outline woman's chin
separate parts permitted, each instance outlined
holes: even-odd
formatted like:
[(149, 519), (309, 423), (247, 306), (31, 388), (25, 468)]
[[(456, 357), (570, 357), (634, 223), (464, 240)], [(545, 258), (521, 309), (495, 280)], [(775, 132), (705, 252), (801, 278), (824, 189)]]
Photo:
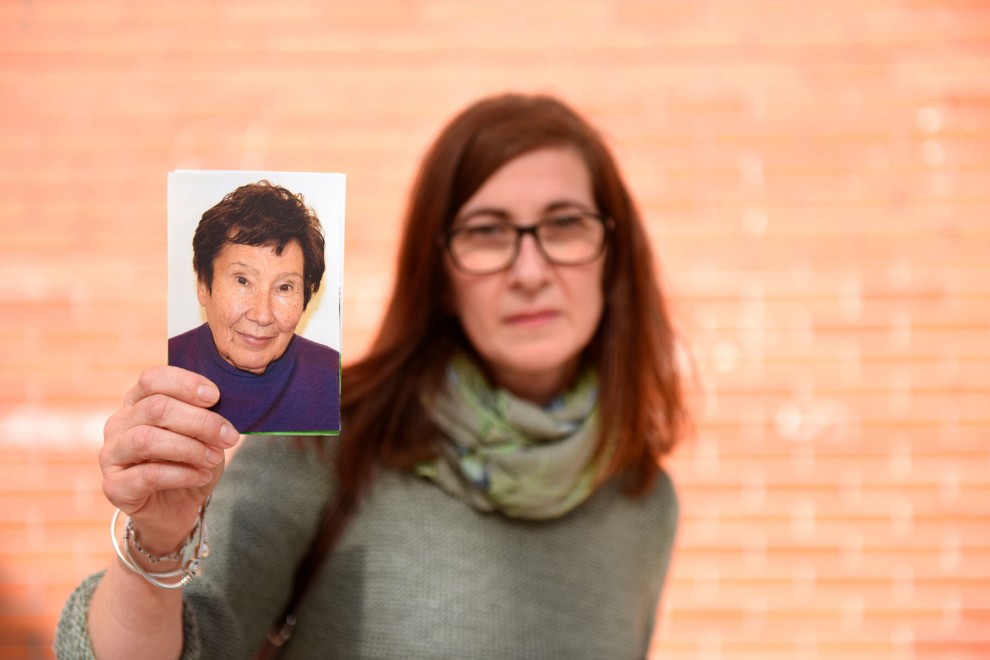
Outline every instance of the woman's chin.
[(226, 357), (227, 362), (240, 371), (248, 372), (256, 375), (260, 375), (264, 373), (271, 361), (256, 358), (248, 360), (239, 360), (235, 358)]

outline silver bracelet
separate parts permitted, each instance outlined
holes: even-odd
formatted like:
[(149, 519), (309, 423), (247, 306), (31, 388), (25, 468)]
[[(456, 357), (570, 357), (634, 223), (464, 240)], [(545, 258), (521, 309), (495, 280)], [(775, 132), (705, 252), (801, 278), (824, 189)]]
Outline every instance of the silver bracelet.
[[(182, 567), (171, 571), (159, 572), (146, 571), (132, 556), (131, 543), (127, 542), (126, 526), (134, 530), (129, 517), (125, 526), (125, 543), (123, 549), (117, 539), (116, 529), (119, 516), (121, 512), (118, 507), (112, 517), (110, 530), (112, 544), (118, 558), (132, 571), (158, 587), (166, 589), (177, 589), (183, 587), (193, 579), (202, 575), (205, 568), (203, 561), (209, 556), (210, 552), (207, 540), (208, 536), (205, 513), (210, 500), (209, 496), (199, 511), (199, 518), (197, 523), (176, 559), (181, 561), (185, 550), (193, 539), (196, 539), (194, 552)], [(169, 583), (161, 580), (179, 577), (178, 581)], [(142, 553), (152, 559), (150, 554), (141, 549)], [(161, 562), (166, 559), (158, 558)]]
[(136, 531), (133, 526), (133, 521), (129, 516), (125, 524), (124, 535), (124, 541), (125, 545), (129, 545), (131, 550), (134, 550), (145, 556), (152, 565), (162, 562), (171, 561), (181, 561), (186, 549), (195, 537), (200, 525), (198, 518), (193, 529), (176, 552), (166, 555), (157, 556), (153, 555), (140, 544)]

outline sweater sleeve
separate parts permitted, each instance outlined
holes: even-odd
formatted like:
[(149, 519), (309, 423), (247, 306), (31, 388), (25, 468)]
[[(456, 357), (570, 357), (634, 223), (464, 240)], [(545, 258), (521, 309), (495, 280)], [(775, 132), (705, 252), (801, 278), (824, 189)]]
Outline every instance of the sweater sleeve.
[[(289, 597), (296, 568), (311, 544), (323, 507), (334, 487), (330, 480), (327, 459), (310, 444), (302, 447), (289, 438), (253, 436), (244, 439), (214, 494), (207, 516), (210, 554), (205, 563), (205, 574), (184, 588), (184, 660), (248, 657), (256, 650), (270, 625), (283, 609)], [(89, 604), (102, 573), (88, 577), (67, 600), (56, 630), (55, 649), (57, 658), (93, 658), (88, 629)], [(335, 437), (305, 442), (338, 442)]]
[[(60, 660), (96, 660), (90, 641), (88, 626), (88, 613), (92, 597), (105, 572), (102, 571), (91, 575), (83, 581), (69, 597), (61, 613), (56, 630), (54, 644), (54, 656)], [(201, 652), (198, 643), (199, 636), (195, 619), (188, 610), (184, 610), (183, 623), (185, 644), (183, 659), (201, 657)]]

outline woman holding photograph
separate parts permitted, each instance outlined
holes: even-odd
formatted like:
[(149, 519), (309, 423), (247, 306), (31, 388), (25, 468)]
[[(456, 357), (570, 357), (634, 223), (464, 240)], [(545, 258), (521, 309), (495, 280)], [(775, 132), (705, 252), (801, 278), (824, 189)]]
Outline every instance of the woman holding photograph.
[[(208, 409), (217, 399), (216, 386), (201, 376), (165, 366), (146, 370), (107, 424), (101, 457), (104, 493), (128, 523), (112, 538), (119, 555), (72, 594), (60, 622), (55, 649), (61, 657), (246, 658), (256, 652), (293, 593), (305, 592), (284, 657), (394, 658), (642, 658), (647, 654), (673, 544), (678, 512), (674, 487), (659, 463), (682, 436), (685, 418), (672, 325), (654, 275), (651, 253), (638, 212), (601, 137), (582, 117), (553, 97), (506, 95), (481, 100), (460, 113), (442, 131), (422, 163), (407, 213), (395, 286), (382, 326), (367, 357), (343, 369), (341, 440), (246, 439), (225, 472), (223, 451), (239, 440), (236, 428)], [(325, 564), (296, 579), (321, 528), (337, 524), (348, 521)], [(323, 518), (327, 503), (343, 516)], [(211, 551), (203, 552), (207, 522)]]

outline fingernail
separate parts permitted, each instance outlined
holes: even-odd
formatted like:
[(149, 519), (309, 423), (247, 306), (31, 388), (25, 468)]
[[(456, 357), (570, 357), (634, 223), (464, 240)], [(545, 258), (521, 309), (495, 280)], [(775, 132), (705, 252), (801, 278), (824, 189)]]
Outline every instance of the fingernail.
[(222, 424), (220, 431), (220, 439), (225, 446), (230, 447), (237, 443), (239, 435), (234, 428), (227, 424)]
[(199, 472), (200, 474), (200, 481), (203, 486), (208, 483), (213, 479), (213, 475), (210, 471), (201, 469)]
[(207, 451), (207, 462), (212, 465), (216, 465), (220, 463), (223, 458), (224, 454), (220, 450), (210, 447)]
[(197, 390), (197, 395), (199, 399), (205, 403), (212, 403), (216, 401), (217, 397), (215, 388), (209, 386), (204, 384), (199, 386)]

